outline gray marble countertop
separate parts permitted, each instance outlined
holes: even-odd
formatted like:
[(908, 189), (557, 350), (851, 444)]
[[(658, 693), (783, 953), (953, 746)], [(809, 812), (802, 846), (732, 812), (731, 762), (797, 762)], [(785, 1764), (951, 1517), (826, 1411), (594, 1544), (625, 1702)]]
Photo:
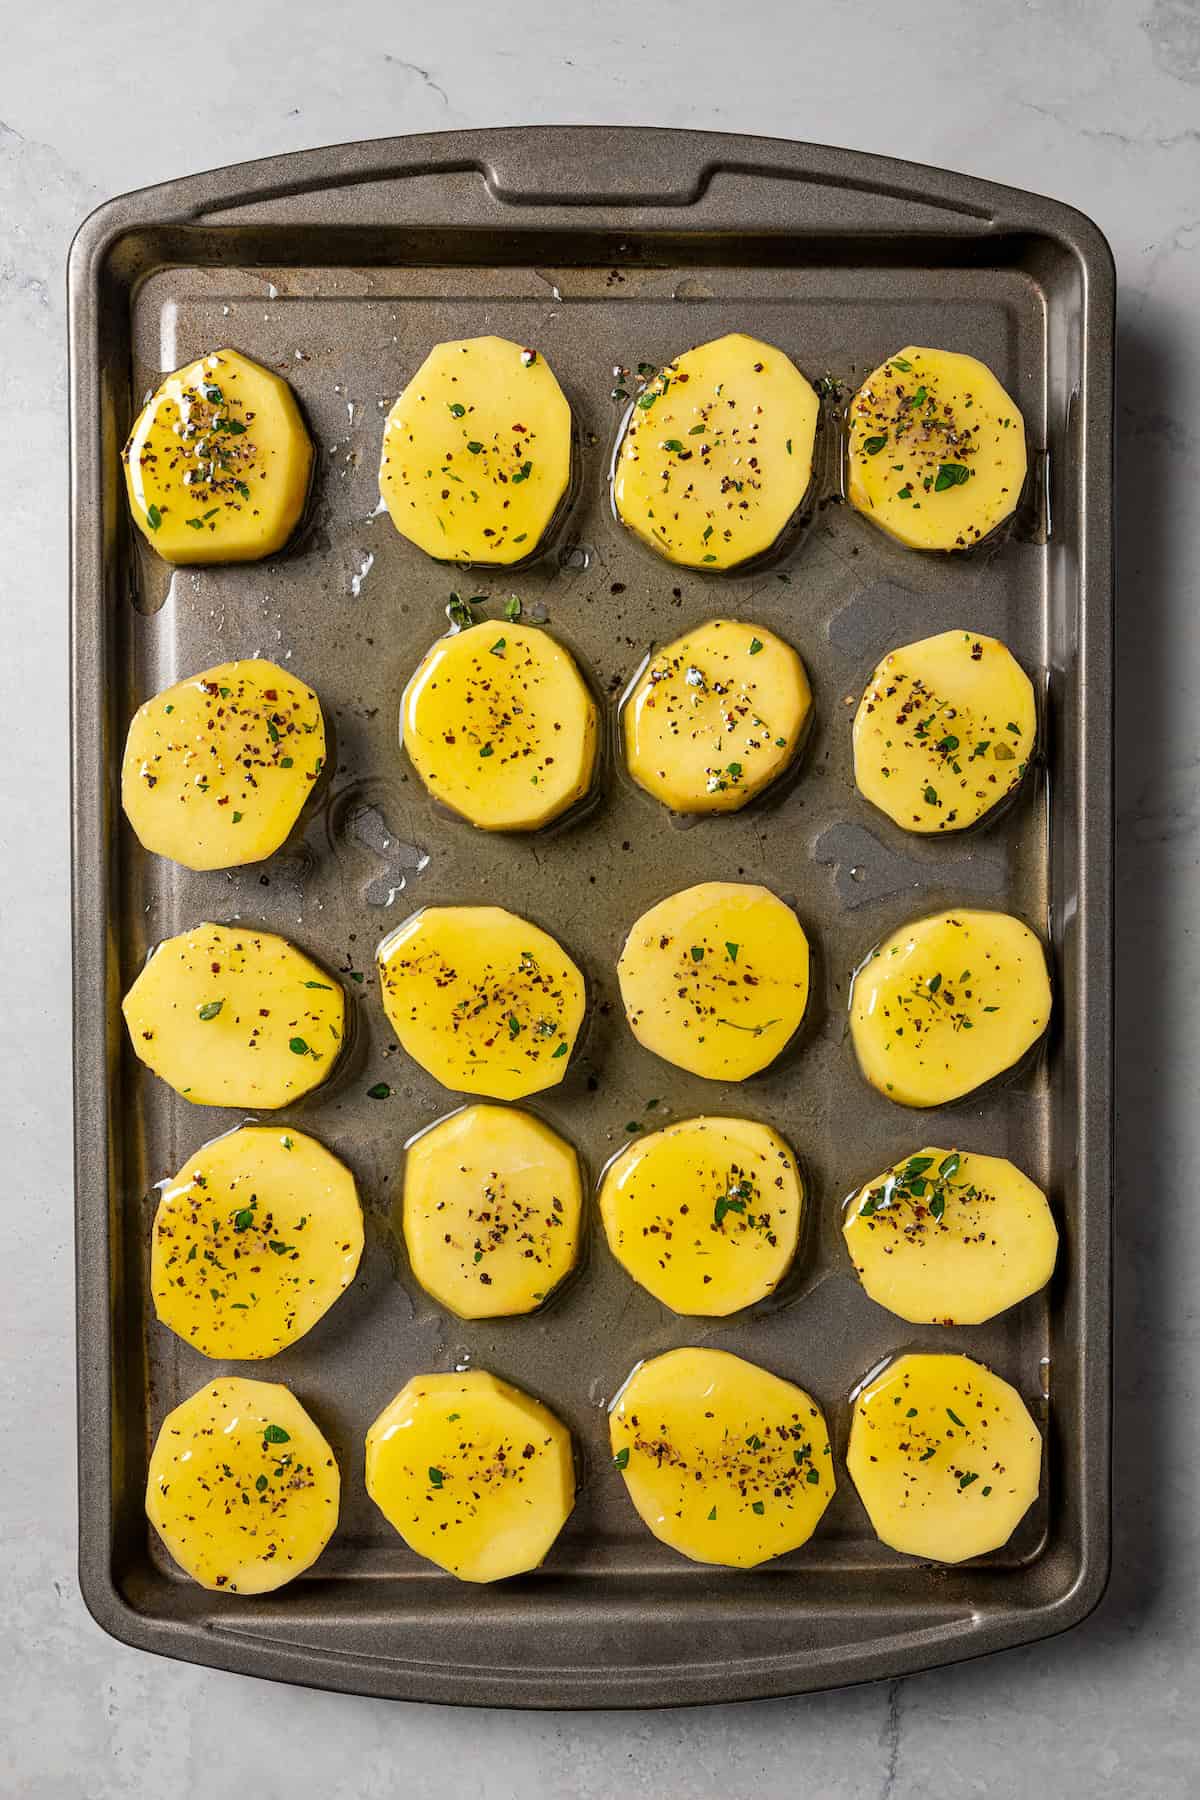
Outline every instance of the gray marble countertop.
[[(17, 956), (0, 1008), (0, 1040), (14, 1161), (0, 1220), (0, 1320), (3, 1324), (0, 1675), (0, 1794), (27, 1800), (106, 1800), (146, 1795), (362, 1800), (393, 1793), (484, 1800), (513, 1796), (808, 1796), (910, 1800), (926, 1795), (1187, 1796), (1200, 1792), (1197, 1371), (1200, 1269), (1196, 1055), (1200, 960), (1192, 910), (1200, 832), (1200, 356), (1200, 7), (1195, 0), (995, 0), (988, 8), (941, 0), (911, 6), (657, 0), (611, 11), (573, 0), (549, 8), (416, 11), (364, 0), (338, 11), (303, 0), (284, 10), (253, 0), (207, 25), (65, 1), (6, 9), (0, 71), (0, 684), (12, 739), (0, 783), (0, 851), (21, 882), (0, 889), (3, 935)], [(1118, 396), (1118, 1360), (1115, 1578), (1098, 1614), (1068, 1638), (922, 1677), (790, 1702), (627, 1716), (464, 1713), (280, 1688), (139, 1655), (106, 1639), (83, 1611), (76, 1580), (66, 831), (66, 425), (64, 259), (75, 225), (103, 197), (178, 174), (274, 152), (401, 131), (562, 120), (708, 127), (800, 137), (909, 157), (1052, 194), (1092, 214), (1114, 245), (1120, 281)]]

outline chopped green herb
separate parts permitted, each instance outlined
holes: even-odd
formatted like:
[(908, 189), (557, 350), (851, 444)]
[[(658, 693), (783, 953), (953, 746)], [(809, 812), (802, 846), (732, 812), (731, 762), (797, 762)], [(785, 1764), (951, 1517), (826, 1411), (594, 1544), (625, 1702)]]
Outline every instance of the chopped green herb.
[(630, 1453), (628, 1446), (624, 1446), (614, 1454), (613, 1460), (615, 1467), (619, 1470), (624, 1470), (628, 1465)]
[(263, 1435), (264, 1443), (277, 1444), (290, 1442), (290, 1433), (283, 1428), (270, 1422), (264, 1428)]
[(439, 1489), (443, 1486), (444, 1480), (443, 1472), (438, 1468), (430, 1465), (427, 1472), (430, 1485), (435, 1489)]
[(887, 434), (871, 436), (863, 442), (863, 448), (866, 453), (873, 456), (879, 454), (887, 444)]
[(748, 653), (752, 656), (759, 654), (764, 648), (763, 642), (755, 636), (750, 643)]
[(940, 465), (937, 477), (934, 483), (934, 492), (942, 492), (958, 485), (964, 484), (968, 480), (970, 472), (967, 466), (955, 463), (945, 463)]
[(375, 1084), (367, 1090), (368, 1097), (377, 1100), (385, 1099), (391, 1096), (392, 1090), (386, 1082), (380, 1082)]
[(223, 1009), (223, 1000), (219, 999), (214, 1001), (209, 1001), (200, 1006), (198, 1010), (198, 1016), (203, 1021), (208, 1022), (216, 1018)]

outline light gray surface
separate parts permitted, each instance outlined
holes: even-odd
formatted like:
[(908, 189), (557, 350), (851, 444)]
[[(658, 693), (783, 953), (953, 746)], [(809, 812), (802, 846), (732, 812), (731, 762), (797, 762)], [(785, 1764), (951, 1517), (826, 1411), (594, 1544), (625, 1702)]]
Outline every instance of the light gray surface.
[[(464, 11), (248, 3), (206, 25), (169, 16), (125, 15), (68, 1), (4, 12), (0, 63), (0, 511), (0, 692), (10, 736), (0, 784), (0, 858), (21, 871), (20, 896), (0, 885), (0, 917), (10, 954), (0, 1036), (16, 1150), (0, 1215), (2, 1608), (0, 1643), (0, 1794), (49, 1800), (140, 1795), (426, 1797), (764, 1796), (1093, 1795), (1110, 1790), (1170, 1800), (1198, 1790), (1196, 1325), (1200, 1261), (1195, 1074), (1200, 957), (1187, 916), (1200, 827), (1198, 420), (1200, 416), (1200, 10), (1194, 1), (894, 6), (644, 4), (621, 15), (568, 0), (550, 9)], [(1114, 243), (1120, 280), (1119, 474), (1119, 1298), (1116, 1576), (1103, 1609), (1070, 1639), (886, 1687), (763, 1706), (620, 1718), (463, 1714), (280, 1689), (142, 1657), (105, 1640), (82, 1612), (75, 1579), (65, 843), (65, 484), (63, 259), (74, 224), (106, 194), (195, 168), (320, 142), (442, 127), (559, 120), (693, 125), (806, 137), (921, 159), (1051, 193), (1091, 212)]]

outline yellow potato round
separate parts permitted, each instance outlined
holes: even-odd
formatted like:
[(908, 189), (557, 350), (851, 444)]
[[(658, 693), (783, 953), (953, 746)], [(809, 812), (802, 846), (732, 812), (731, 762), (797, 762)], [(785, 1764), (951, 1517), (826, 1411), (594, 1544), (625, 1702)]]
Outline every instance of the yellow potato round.
[(874, 949), (853, 976), (850, 1000), (851, 1034), (860, 1069), (869, 1082), (896, 1102), (915, 1107), (938, 1106), (962, 1097), (1018, 1062), (1045, 1031), (1051, 1010), (1051, 991), (1045, 953), (1037, 936), (1020, 920), (1000, 912), (963, 909), (919, 919), (897, 930)]
[(664, 1304), (679, 1314), (726, 1316), (758, 1301), (777, 1287), (794, 1258), (804, 1206), (804, 1190), (794, 1156), (783, 1139), (763, 1124), (740, 1118), (700, 1117), (677, 1122), (633, 1142), (607, 1166), (600, 1189), (600, 1210), (610, 1249), (629, 1274)]
[(622, 718), (625, 755), (630, 773), (640, 786), (678, 813), (695, 813), (737, 810), (776, 779), (794, 756), (809, 718), (813, 698), (803, 663), (793, 648), (765, 628), (719, 618), (672, 642), (651, 657), (624, 704)]
[(128, 498), (135, 525), (160, 556), (173, 565), (256, 561), (283, 549), (304, 511), (314, 451), (298, 406), (287, 381), (234, 350), (224, 349), (207, 354), (165, 378), (137, 418), (123, 453)]
[(285, 842), (323, 768), (326, 748), (324, 722), (317, 694), (284, 670), (267, 660), (253, 659), (220, 664), (163, 691), (140, 706), (129, 727), (122, 767), (122, 801), (131, 824), (143, 847), (195, 870), (231, 868), (268, 859)]
[(205, 1355), (224, 1359), (258, 1359), (272, 1356), (310, 1331), (354, 1278), (363, 1248), (363, 1223), (354, 1179), (348, 1169), (316, 1140), (298, 1131), (247, 1125), (218, 1138), (195, 1153), (164, 1188), (155, 1215), (152, 1238), (151, 1287), (157, 1319)]
[(809, 988), (809, 945), (793, 911), (767, 889), (751, 884), (708, 881), (671, 896), (648, 910), (631, 928), (620, 956), (618, 976), (626, 1016), (637, 1041), (670, 1063), (712, 1080), (743, 1080), (767, 1066), (783, 1049), (803, 1019)]
[(949, 1325), (983, 1323), (1043, 1287), (1053, 1272), (1059, 1237), (1044, 1193), (1008, 1160), (976, 1153), (926, 1147), (866, 1184), (848, 1203), (842, 1232), (859, 1280), (872, 1299), (909, 1322)]
[(962, 1355), (913, 1353), (900, 1356), (862, 1386), (854, 1405), (846, 1466), (880, 1541), (905, 1554), (946, 1563), (955, 1563), (1003, 1547), (1038, 1494), (1042, 1452), (1041, 1436), (1016, 1389), (979, 1363)]
[(780, 349), (736, 332), (682, 353), (653, 378), (634, 404), (615, 462), (613, 494), (618, 517), (643, 541), (674, 564), (717, 570), (726, 570), (770, 550), (803, 502), (810, 486), (819, 404), (813, 386)]
[(474, 1319), (526, 1313), (536, 1309), (573, 1268), (579, 1251), (583, 1198), (579, 1161), (574, 1149), (538, 1118), (517, 1109), (477, 1103), (443, 1120), (411, 1142), (406, 1151), (402, 1209), (404, 1238), (414, 1275), (423, 1288), (457, 1316)]
[(584, 976), (552, 936), (519, 916), (493, 905), (422, 908), (380, 943), (377, 952), (382, 1000), (388, 1018), (404, 1050), (447, 1088), (508, 1100), (520, 1099), (558, 1084), (564, 1077), (585, 1010)]
[(973, 825), (1016, 787), (1025, 773), (1036, 737), (1036, 708), (1032, 683), (1003, 643), (980, 634), (954, 630), (890, 651), (876, 669), (859, 705), (853, 728), (854, 772), (859, 791), (903, 829), (916, 833), (952, 832)]
[(432, 646), (405, 689), (401, 714), (401, 740), (428, 791), (477, 827), (497, 831), (532, 831), (551, 822), (588, 793), (595, 766), (598, 738), (597, 709), (571, 655), (542, 629), (518, 624), (489, 622), (451, 633)]
[(123, 1013), (136, 1055), (179, 1093), (196, 1104), (270, 1110), (285, 1106), (327, 1080), (341, 1052), (345, 1029), (345, 995), (338, 981), (285, 939), (254, 928), (203, 923), (158, 945), (124, 998)]
[(379, 490), (397, 530), (434, 559), (508, 566), (529, 557), (547, 531), (569, 487), (571, 456), (571, 413), (556, 377), (541, 354), (493, 335), (436, 345), (393, 405), (384, 430)]
[(575, 1505), (574, 1468), (570, 1433), (548, 1409), (522, 1391), (481, 1370), (414, 1376), (370, 1427), (366, 1441), (366, 1486), (369, 1495), (410, 1548), (463, 1581), (485, 1584), (536, 1569), (549, 1551)]
[(276, 1590), (311, 1567), (327, 1544), (339, 1520), (340, 1474), (332, 1450), (310, 1416), (284, 1385), (244, 1378), (215, 1379), (171, 1411), (163, 1421), (150, 1458), (146, 1494), (146, 1515), (176, 1562), (204, 1588), (238, 1594), (260, 1594)]
[(849, 408), (848, 496), (853, 506), (900, 543), (917, 550), (960, 551), (977, 544), (1011, 515), (1019, 502), (1028, 466), (1023, 415), (989, 369), (974, 357), (946, 350), (908, 346), (868, 375)]
[(693, 1561), (747, 1568), (801, 1547), (811, 1536), (835, 1491), (830, 1442), (821, 1408), (802, 1389), (739, 1357), (718, 1350), (682, 1348), (648, 1360), (634, 1370), (610, 1408), (610, 1446), (635, 1508), (653, 1535)]

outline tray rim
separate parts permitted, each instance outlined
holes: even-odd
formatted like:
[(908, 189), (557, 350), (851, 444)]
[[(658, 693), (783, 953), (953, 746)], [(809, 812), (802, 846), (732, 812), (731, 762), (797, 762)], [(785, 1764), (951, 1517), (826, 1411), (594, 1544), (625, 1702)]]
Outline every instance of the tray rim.
[[(670, 1706), (787, 1695), (914, 1672), (1057, 1635), (1085, 1620), (1104, 1596), (1111, 1560), (1113, 801), (1112, 764), (1112, 371), (1116, 273), (1107, 240), (1088, 216), (1057, 200), (930, 166), (791, 140), (658, 127), (545, 125), (398, 136), (267, 157), (143, 188), (105, 202), (80, 225), (69, 254), (72, 871), (76, 1283), (80, 1589), (87, 1611), (108, 1634), (132, 1647), (229, 1671), (349, 1692), (455, 1704), (571, 1709)], [(1081, 840), (1089, 902), (1080, 911), (1082, 985), (1088, 997), (1087, 1105), (1080, 1108), (1080, 1159), (1093, 1208), (1107, 1202), (1106, 1230), (1090, 1225), (1087, 1307), (1103, 1303), (1103, 1330), (1085, 1330), (1092, 1427), (1082, 1451), (1085, 1523), (1077, 1578), (1054, 1601), (993, 1616), (973, 1648), (961, 1624), (947, 1626), (942, 1642), (914, 1644), (911, 1630), (821, 1652), (785, 1651), (735, 1672), (716, 1664), (520, 1670), (372, 1659), (231, 1627), (160, 1618), (139, 1610), (119, 1588), (112, 1569), (111, 1370), (92, 1349), (101, 1319), (109, 1342), (113, 1315), (108, 1236), (110, 1189), (106, 1062), (115, 1025), (104, 936), (109, 896), (105, 744), (98, 697), (105, 636), (102, 521), (101, 400), (98, 389), (102, 274), (124, 239), (138, 230), (201, 223), (206, 215), (279, 198), (420, 174), (445, 174), (479, 172), (497, 206), (531, 214), (537, 226), (619, 225), (660, 231), (683, 225), (718, 171), (774, 176), (929, 205), (945, 212), (947, 224), (914, 236), (975, 236), (1022, 230), (1054, 240), (1076, 257), (1083, 284), (1081, 591), (1085, 591), (1083, 671), (1101, 678), (1097, 693), (1082, 695)], [(675, 171), (674, 187), (646, 192), (614, 184), (614, 175), (654, 164)], [(498, 163), (518, 171), (556, 172), (553, 192), (507, 191)]]

